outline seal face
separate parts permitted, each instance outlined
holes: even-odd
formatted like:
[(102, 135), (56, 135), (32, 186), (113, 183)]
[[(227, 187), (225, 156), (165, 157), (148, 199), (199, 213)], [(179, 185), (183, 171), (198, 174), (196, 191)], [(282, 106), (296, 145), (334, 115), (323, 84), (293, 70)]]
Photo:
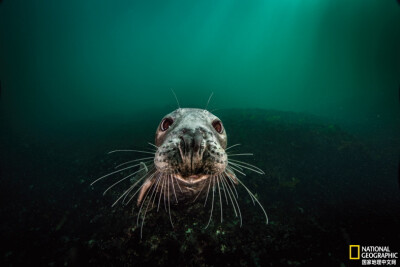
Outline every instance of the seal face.
[(225, 152), (227, 141), (227, 136), (225, 131), (219, 118), (205, 110), (195, 109), (178, 109), (163, 118), (156, 132), (155, 143), (158, 148), (154, 159), (154, 163), (158, 171), (165, 172), (179, 173), (182, 179), (188, 181), (193, 179), (202, 174), (215, 174), (222, 173), (225, 169), (227, 165), (227, 156)]
[[(180, 199), (187, 197), (191, 197), (198, 192), (203, 184), (210, 176), (222, 174), (225, 170), (228, 163), (227, 159), (227, 155), (225, 151), (227, 143), (227, 135), (220, 119), (206, 110), (186, 108), (184, 109), (178, 109), (167, 115), (162, 119), (157, 129), (155, 137), (155, 145), (158, 147), (154, 158), (154, 164), (156, 169), (160, 174), (169, 175), (175, 178), (174, 181), (181, 190), (176, 190), (177, 198)], [(144, 187), (139, 195), (138, 203), (140, 203), (144, 194), (148, 188)]]

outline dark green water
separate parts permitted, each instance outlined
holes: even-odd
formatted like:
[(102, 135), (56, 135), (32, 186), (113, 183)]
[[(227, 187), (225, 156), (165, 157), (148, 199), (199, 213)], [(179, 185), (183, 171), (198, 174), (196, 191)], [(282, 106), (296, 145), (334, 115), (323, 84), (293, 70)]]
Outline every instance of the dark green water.
[[(400, 140), (399, 88), (400, 84), (400, 5), (395, 1), (369, 0), (345, 1), (36, 1), (2, 0), (0, 4), (0, 235), (1, 239), (0, 260), (7, 266), (38, 263), (43, 266), (76, 265), (140, 265), (144, 264), (278, 266), (283, 265), (349, 266), (348, 249), (350, 244), (390, 246), (391, 250), (400, 252), (399, 148)], [(129, 207), (110, 207), (123, 186), (103, 198), (102, 193), (111, 183), (90, 187), (90, 182), (113, 169), (114, 165), (135, 158), (140, 155), (105, 155), (115, 148), (149, 148), (146, 142), (153, 142), (155, 129), (164, 115), (178, 107), (170, 88), (176, 92), (181, 106), (204, 108), (210, 93), (215, 92), (208, 108), (222, 119), (228, 134), (229, 144), (242, 143), (237, 152), (253, 152), (254, 156), (246, 160), (266, 171), (264, 176), (246, 172), (245, 183), (257, 196), (269, 215), (270, 224), (265, 225), (262, 211), (254, 206), (243, 188), (239, 192), (243, 215), (243, 227), (239, 226), (231, 206), (224, 207), (224, 222), (220, 222), (218, 202), (211, 225), (205, 230), (211, 208), (196, 204), (191, 207), (173, 209), (174, 228), (170, 226), (168, 212), (153, 212), (148, 215), (142, 238), (136, 225), (136, 213)]]

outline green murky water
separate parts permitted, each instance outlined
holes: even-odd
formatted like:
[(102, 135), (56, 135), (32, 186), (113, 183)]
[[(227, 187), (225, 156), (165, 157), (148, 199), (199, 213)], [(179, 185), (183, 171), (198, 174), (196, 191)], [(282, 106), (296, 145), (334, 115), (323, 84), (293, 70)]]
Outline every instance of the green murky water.
[[(398, 172), (400, 140), (399, 90), (400, 78), (400, 6), (396, 1), (159, 1), (37, 1), (2, 0), (0, 4), (0, 213), (1, 261), (7, 266), (38, 263), (44, 266), (75, 265), (124, 265), (163, 264), (220, 266), (349, 265), (348, 244), (389, 246), (394, 251), (399, 251), (400, 206)], [(255, 156), (245, 160), (265, 170), (265, 176), (246, 172), (242, 179), (263, 205), (271, 221), (267, 226), (260, 208), (253, 205), (244, 188), (237, 188), (243, 221), (242, 227), (231, 204), (222, 202), (223, 223), (220, 218), (221, 204), (216, 201), (210, 226), (204, 229), (210, 215), (210, 204), (197, 203), (185, 208), (174, 207), (171, 212), (174, 228), (170, 223), (168, 212), (149, 212), (141, 239), (136, 220), (137, 210), (122, 206), (110, 207), (124, 186), (103, 197), (102, 193), (111, 183), (90, 187), (90, 182), (113, 169), (116, 164), (139, 157), (139, 155), (106, 155), (107, 151), (117, 148), (148, 148), (147, 142), (153, 142), (155, 129), (164, 115), (178, 107), (171, 90), (175, 91), (181, 106), (204, 108), (210, 95), (214, 93), (208, 108), (221, 118), (227, 131), (229, 144), (242, 143), (237, 152), (252, 152)]]

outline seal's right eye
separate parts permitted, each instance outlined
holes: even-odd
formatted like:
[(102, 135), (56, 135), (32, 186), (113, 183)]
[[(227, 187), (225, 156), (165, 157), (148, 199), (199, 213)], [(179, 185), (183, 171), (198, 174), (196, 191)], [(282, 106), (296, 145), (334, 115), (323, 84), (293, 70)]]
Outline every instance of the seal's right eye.
[(163, 120), (160, 125), (160, 129), (161, 131), (165, 131), (173, 124), (173, 120), (170, 118), (167, 118), (163, 119)]

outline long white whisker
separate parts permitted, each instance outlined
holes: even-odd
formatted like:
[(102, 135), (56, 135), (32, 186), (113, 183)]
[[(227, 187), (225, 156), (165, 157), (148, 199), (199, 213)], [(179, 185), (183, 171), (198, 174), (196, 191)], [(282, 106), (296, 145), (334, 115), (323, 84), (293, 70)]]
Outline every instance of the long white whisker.
[(206, 205), (209, 193), (211, 182), (212, 178), (212, 176), (210, 180), (209, 178), (209, 182), (206, 198), (204, 204), (204, 208)]
[(108, 190), (109, 191), (112, 188), (118, 184), (134, 175), (139, 172), (145, 169), (143, 168), (141, 169), (140, 169), (137, 171), (123, 178), (116, 182), (106, 189), (103, 193), (104, 196)]
[(152, 209), (154, 206), (155, 200), (157, 195), (158, 189), (162, 179), (159, 178), (157, 181), (155, 188), (155, 192), (152, 205)]
[[(113, 207), (119, 202), (119, 200), (125, 196), (126, 198), (126, 195), (130, 193), (136, 185), (136, 183), (130, 187), (110, 206)], [(139, 188), (138, 190), (139, 190), (143, 187), (143, 183)]]
[(181, 109), (178, 99), (173, 89), (171, 87), (171, 90), (177, 102), (179, 110), (180, 109)]
[[(238, 215), (236, 211), (236, 207), (232, 199), (231, 192), (230, 194), (231, 189), (230, 188), (228, 189), (227, 181), (225, 181), (225, 177), (221, 175), (221, 181), (224, 185), (227, 190), (228, 195), (231, 201), (234, 211), (236, 217), (238, 217)], [(232, 194), (234, 198), (233, 191), (232, 193)]]
[(268, 217), (266, 212), (261, 204), (251, 191), (245, 186), (243, 182), (237, 178), (237, 179), (241, 185), (245, 188), (249, 195), (253, 197), (254, 199), (258, 204), (262, 210), (266, 218), (266, 224), (268, 224)]
[(222, 180), (220, 177), (221, 175), (220, 174), (218, 175), (221, 180), (221, 185), (223, 189), (226, 201), (227, 205), (229, 205), (226, 192), (226, 189)]
[[(206, 184), (206, 182), (204, 181), (201, 189), (195, 198), (192, 202), (193, 204), (195, 202), (202, 192)], [(208, 170), (206, 174), (207, 176), (208, 174)]]
[(206, 106), (204, 110), (206, 111), (210, 101), (214, 93), (212, 92), (207, 102)]
[(159, 210), (161, 198), (163, 194), (164, 185), (165, 183), (165, 179), (163, 179), (161, 187), (161, 190), (159, 196), (157, 211), (158, 212)]
[(225, 149), (225, 151), (226, 151), (234, 147), (241, 145), (242, 144), (237, 143), (239, 144), (235, 144)]
[(246, 174), (245, 174), (233, 166), (231, 165), (226, 167), (226, 168), (230, 170), (232, 170), (232, 169), (238, 172), (244, 176), (246, 176)]
[(228, 157), (235, 156), (253, 156), (253, 153), (247, 153), (235, 154), (231, 154), (227, 153)]
[(240, 167), (243, 168), (247, 169), (259, 174), (263, 175), (264, 173), (265, 172), (261, 172), (252, 168), (248, 167), (247, 166), (238, 164), (233, 162), (229, 162), (228, 164), (230, 164), (238, 168)]
[[(235, 165), (231, 164), (232, 162), (231, 162), (228, 160), (228, 166), (234, 166), (240, 170), (243, 171), (244, 169), (241, 167), (240, 166), (235, 166)], [(230, 165), (229, 165), (230, 164)]]
[(174, 195), (175, 195), (176, 203), (178, 203), (178, 201), (174, 185), (174, 178), (173, 180), (172, 175), (169, 175), (168, 177), (171, 181), (173, 189)]
[[(232, 183), (232, 187), (233, 187), (236, 194), (236, 197), (238, 197), (238, 192), (237, 192), (235, 184), (231, 177), (225, 172), (227, 171), (224, 171), (225, 175), (228, 177), (228, 181)], [(235, 176), (236, 178), (236, 175)]]
[(160, 182), (160, 177), (163, 177), (161, 176), (162, 175), (158, 176), (157, 181), (154, 183), (153, 184), (153, 189), (147, 204), (146, 208), (144, 212), (142, 221), (141, 226), (141, 239), (142, 237), (142, 233), (145, 220), (145, 219), (147, 212), (149, 206), (151, 202), (151, 200), (156, 189), (156, 185), (155, 184), (158, 184), (159, 180)]
[(148, 142), (148, 144), (156, 148), (157, 150), (158, 148), (158, 147), (152, 143)]
[[(142, 161), (148, 159), (154, 159), (154, 157), (144, 157), (146, 158), (142, 158), (129, 161), (123, 163), (118, 165), (115, 167), (114, 167), (115, 169), (119, 168), (119, 167), (133, 162)], [(145, 161), (148, 162), (150, 161)]]
[(168, 211), (170, 220), (172, 227), (174, 227), (171, 216), (170, 203), (170, 201), (169, 194), (170, 196), (169, 191), (169, 183), (167, 184), (168, 190), (168, 197), (167, 195), (168, 199)]
[(212, 176), (213, 182), (212, 192), (213, 194), (212, 201), (211, 205), (212, 204), (211, 208), (210, 217), (208, 222), (205, 228), (206, 229), (209, 225), (211, 221), (212, 217), (213, 210), (214, 200), (215, 185), (214, 180), (214, 176)]
[(136, 164), (122, 169), (112, 172), (101, 177), (97, 179), (90, 184), (91, 186), (101, 180), (107, 177), (122, 171), (136, 167), (140, 165), (140, 163), (138, 164)]
[(221, 224), (223, 221), (223, 210), (222, 203), (221, 192), (219, 182), (219, 178), (220, 177), (216, 176), (217, 183), (219, 194), (220, 205), (221, 217)]
[[(179, 181), (174, 174), (174, 177), (177, 183), (179, 189), (182, 194), (183, 192), (180, 186)], [(176, 171), (175, 174), (177, 173)]]
[(253, 168), (263, 173), (264, 174), (266, 173), (263, 170), (256, 166), (249, 163), (238, 160), (230, 159), (228, 160), (231, 161), (241, 166), (241, 165), (245, 165)]
[[(134, 197), (140, 190), (144, 185), (144, 183), (141, 185), (129, 199), (126, 203), (126, 199), (135, 186), (138, 184), (141, 179), (145, 177), (150, 173), (152, 172), (154, 168), (150, 171), (150, 172), (146, 174), (141, 178), (137, 181), (135, 183), (131, 188), (130, 190), (125, 196), (122, 202), (122, 204), (127, 205)], [(146, 179), (150, 179), (149, 180), (155, 175), (159, 173), (157, 172), (155, 172)]]
[(138, 150), (124, 149), (122, 150), (114, 150), (107, 153), (108, 154), (110, 154), (118, 152), (134, 152), (145, 153), (154, 155), (156, 153), (154, 152), (146, 151)]
[(164, 207), (166, 212), (167, 212), (166, 201), (166, 193), (168, 182), (168, 181), (165, 182), (164, 193), (164, 200), (163, 198), (164, 202)]
[[(140, 208), (138, 212), (137, 222), (137, 226), (139, 226), (140, 215), (145, 202), (146, 202), (146, 200), (150, 191), (151, 191), (150, 188), (146, 191), (145, 197), (144, 197), (140, 206)], [(159, 179), (160, 175), (160, 173), (158, 176)], [(154, 183), (153, 181), (152, 186)]]
[[(232, 189), (231, 191), (231, 187), (230, 190), (232, 194), (234, 200), (238, 209), (239, 216), (240, 220), (240, 228), (242, 225), (242, 217), (240, 207), (236, 198), (234, 195)], [(227, 184), (228, 184), (226, 180), (226, 175), (224, 178)], [(236, 186), (232, 185), (233, 188), (236, 188), (234, 187)], [(229, 179), (229, 176), (228, 177)]]

